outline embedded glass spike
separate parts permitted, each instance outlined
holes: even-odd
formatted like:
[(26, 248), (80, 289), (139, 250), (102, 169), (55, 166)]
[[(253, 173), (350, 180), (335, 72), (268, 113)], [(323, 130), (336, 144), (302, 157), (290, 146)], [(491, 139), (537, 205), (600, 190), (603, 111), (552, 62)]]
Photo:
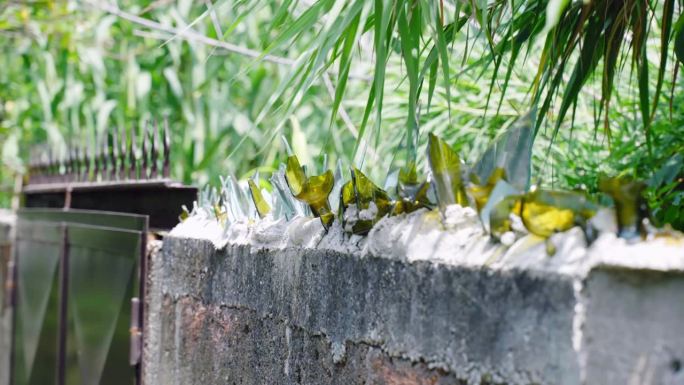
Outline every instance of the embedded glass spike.
[(253, 179), (249, 179), (248, 182), (249, 188), (253, 202), (256, 208), (258, 214), (260, 218), (263, 218), (271, 212), (271, 208), (269, 204), (264, 197), (259, 187)]
[[(484, 198), (477, 204), (477, 198), (474, 198), (478, 207), (479, 216), (485, 231), (492, 233), (491, 225), (493, 212), (498, 204), (510, 196), (514, 196), (514, 200), (519, 201), (520, 191), (503, 179), (498, 179)], [(520, 216), (519, 210), (516, 210), (515, 215)], [(493, 182), (495, 178), (494, 179), (490, 178), (490, 182)], [(489, 190), (490, 186), (485, 188)]]
[[(378, 187), (358, 169), (354, 168), (351, 170), (352, 179), (342, 187), (343, 218), (346, 231), (349, 230), (354, 234), (362, 235), (367, 233), (377, 221), (392, 211), (393, 205), (392, 200), (386, 192)], [(355, 205), (355, 212), (351, 210), (351, 204)]]
[(446, 142), (431, 133), (429, 137), (428, 154), (429, 162), (436, 190), (437, 198), (439, 206), (442, 211), (450, 204), (458, 204), (466, 207), (468, 203), (461, 175), (461, 162), (458, 155)]
[(477, 176), (473, 175), (473, 183), (467, 189), (467, 191), (473, 199), (476, 205), (478, 212), (481, 212), (485, 206), (494, 188), (499, 181), (500, 180), (506, 180), (506, 171), (502, 168), (496, 168), (489, 177), (486, 183), (480, 184)]
[(328, 197), (333, 188), (334, 180), (333, 173), (329, 170), (320, 175), (307, 177), (296, 156), (293, 155), (288, 157), (285, 176), (288, 184), (293, 195), (298, 199), (307, 203), (315, 216), (320, 217), (323, 224), (326, 229), (332, 224), (334, 217), (329, 204)]
[(410, 162), (407, 166), (399, 170), (397, 177), (396, 188), (399, 198), (395, 203), (393, 214), (409, 213), (419, 209), (432, 207), (432, 202), (430, 202), (428, 195), (430, 187), (430, 183), (424, 182), (420, 183), (417, 176), (416, 165), (414, 162)]
[(511, 214), (521, 217), (521, 205), (522, 197), (519, 195), (509, 195), (500, 200), (498, 203), (490, 202), (493, 204), (488, 216), (489, 221), (488, 225), (490, 234), (496, 239), (500, 239), (503, 234), (512, 230)]
[(646, 187), (644, 183), (628, 177), (611, 177), (602, 176), (599, 181), (599, 189), (603, 192), (611, 196), (614, 202), (617, 220), (619, 237), (629, 239), (635, 238), (644, 232), (643, 223), (643, 219), (647, 217), (647, 211), (645, 201), (642, 194)]
[(586, 195), (580, 192), (537, 190), (533, 190), (525, 195), (522, 202), (521, 215), (525, 227), (532, 233), (539, 236), (547, 238), (555, 233), (565, 231), (577, 225), (584, 226), (587, 220), (595, 214), (596, 208), (593, 203), (589, 201)]
[(285, 165), (281, 164), (278, 171), (274, 172), (271, 177), (270, 180), (274, 190), (273, 195), (278, 198), (277, 200), (281, 206), (281, 212), (278, 214), (284, 216), (288, 220), (292, 219), (295, 215), (305, 216), (307, 208), (303, 203), (297, 200), (292, 194), (287, 184), (285, 177)]
[(340, 197), (341, 189), (345, 182), (342, 164), (341, 160), (338, 159), (334, 175), (334, 183), (333, 188), (330, 195), (329, 194), (330, 205), (333, 212), (339, 212), (341, 204)]
[(505, 169), (506, 180), (517, 189), (523, 191), (527, 190), (530, 179), (532, 159), (532, 147), (535, 135), (536, 110), (534, 109), (517, 119), (514, 123), (496, 138), (492, 142), (473, 167), (472, 174), (480, 181), (490, 180), (497, 169)]

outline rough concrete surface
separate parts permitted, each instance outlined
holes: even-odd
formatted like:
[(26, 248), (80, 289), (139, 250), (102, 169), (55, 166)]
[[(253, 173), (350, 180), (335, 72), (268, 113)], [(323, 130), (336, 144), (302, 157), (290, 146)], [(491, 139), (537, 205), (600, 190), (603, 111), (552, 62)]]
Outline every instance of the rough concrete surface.
[[(149, 287), (150, 317), (146, 333), (146, 378), (149, 384), (213, 384), (382, 383), (367, 379), (381, 373), (408, 370), (406, 376), (419, 378), (426, 383), (435, 380), (468, 384), (492, 383), (521, 384), (547, 383), (576, 384), (579, 380), (578, 364), (572, 343), (575, 296), (572, 281), (562, 276), (528, 274), (522, 271), (492, 272), (487, 270), (438, 265), (425, 262), (405, 262), (381, 258), (364, 258), (327, 251), (288, 249), (276, 251), (253, 250), (246, 246), (230, 246), (217, 252), (208, 241), (166, 238), (162, 252), (153, 257)], [(311, 355), (309, 345), (316, 346), (317, 358), (293, 355), (292, 350)], [(320, 378), (315, 374), (327, 366), (331, 374)], [(387, 383), (416, 383), (398, 379)]]
[(684, 274), (622, 269), (597, 266), (582, 282), (565, 275), (519, 270), (496, 271), (488, 269), (368, 257), (311, 249), (270, 250), (230, 245), (217, 251), (209, 241), (171, 237), (165, 239), (161, 252), (153, 253), (149, 266), (144, 378), (146, 384), (479, 384), (586, 384), (617, 385), (648, 384), (659, 385), (684, 384), (684, 300)]
[(11, 327), (12, 313), (10, 308), (5, 306), (8, 304), (5, 290), (7, 275), (7, 265), (10, 255), (10, 241), (12, 237), (12, 230), (14, 222), (14, 215), (4, 210), (0, 210), (0, 385), (9, 385), (9, 375), (11, 343)]

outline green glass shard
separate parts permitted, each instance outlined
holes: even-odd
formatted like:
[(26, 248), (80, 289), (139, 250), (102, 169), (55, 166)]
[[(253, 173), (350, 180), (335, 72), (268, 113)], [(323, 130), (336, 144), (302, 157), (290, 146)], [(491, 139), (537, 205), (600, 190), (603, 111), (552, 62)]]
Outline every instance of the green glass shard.
[(580, 192), (535, 190), (526, 194), (523, 200), (521, 217), (526, 228), (533, 234), (546, 238), (555, 233), (568, 230), (574, 226), (579, 225), (584, 227), (587, 220), (595, 214), (596, 208), (594, 204), (590, 202), (585, 194)]
[(221, 225), (225, 224), (228, 218), (227, 212), (224, 210), (222, 208), (218, 203), (216, 203), (211, 207), (213, 207), (213, 211), (216, 218)]
[(472, 184), (466, 189), (475, 202), (478, 212), (481, 212), (485, 206), (494, 188), (499, 180), (506, 180), (505, 171), (503, 168), (496, 168), (491, 174), (487, 182), (483, 186), (477, 182), (478, 178), (473, 174), (476, 182)]
[(188, 209), (186, 205), (182, 205), (182, 210), (179, 216), (180, 223), (181, 222), (182, 222), (189, 218), (191, 214)]
[(292, 193), (295, 197), (303, 191), (307, 178), (302, 167), (299, 162), (297, 157), (294, 155), (288, 157), (287, 161), (286, 166), (285, 176), (289, 186)]
[(355, 202), (355, 194), (354, 189), (353, 180), (349, 180), (349, 181), (345, 183), (342, 187), (341, 192), (341, 199), (340, 197), (342, 203), (341, 208), (341, 215), (343, 214), (344, 208)]
[(395, 203), (392, 213), (392, 215), (396, 215), (404, 213), (409, 213), (424, 207), (427, 208), (433, 206), (428, 197), (428, 193), (430, 185), (425, 182), (419, 184), (418, 180), (415, 162), (411, 162), (405, 167), (400, 169), (398, 179), (397, 188), (397, 194), (399, 198)]
[(358, 169), (354, 168), (353, 170), (352, 177), (354, 184), (356, 200), (359, 208), (364, 209), (368, 208), (371, 202), (375, 203), (378, 209), (378, 213), (376, 216), (378, 219), (386, 214), (391, 210), (392, 201), (387, 193), (376, 185)]
[(260, 189), (251, 178), (248, 182), (250, 193), (258, 214), (260, 218), (264, 218), (271, 210), (271, 208), (264, 198)]
[(468, 202), (461, 176), (461, 162), (458, 155), (445, 141), (430, 133), (429, 138), (428, 152), (429, 162), (436, 188), (437, 198), (440, 209), (444, 210), (449, 204), (458, 204), (462, 206), (467, 206)]
[(333, 173), (329, 170), (324, 173), (325, 174), (309, 177), (303, 187), (300, 193), (295, 196), (296, 198), (305, 202), (310, 206), (315, 216), (320, 217), (323, 223), (324, 227), (328, 228), (334, 219), (334, 215), (330, 208), (328, 197), (333, 187), (334, 182)]
[(519, 195), (509, 195), (493, 206), (493, 207), (489, 215), (489, 226), (491, 235), (498, 239), (505, 233), (512, 230), (510, 215), (513, 214), (520, 216), (521, 201), (522, 197)]
[(341, 216), (344, 221), (344, 212), (352, 204), (356, 205), (357, 215), (351, 227), (352, 233), (361, 235), (367, 233), (377, 221), (389, 213), (393, 207), (393, 202), (387, 193), (377, 186), (358, 169), (352, 168), (352, 179), (343, 186), (341, 190)]
[(309, 205), (315, 216), (320, 217), (323, 224), (326, 229), (331, 225), (334, 219), (334, 215), (330, 208), (328, 197), (333, 188), (334, 182), (333, 173), (329, 170), (320, 175), (307, 178), (295, 155), (288, 157), (285, 175), (288, 184), (292, 193), (298, 200), (303, 201)]
[(615, 205), (618, 227), (618, 236), (629, 239), (637, 237), (644, 232), (643, 225), (643, 219), (648, 216), (645, 202), (643, 195), (646, 185), (640, 181), (636, 181), (628, 177), (610, 177), (602, 176), (599, 180), (599, 189), (612, 197)]

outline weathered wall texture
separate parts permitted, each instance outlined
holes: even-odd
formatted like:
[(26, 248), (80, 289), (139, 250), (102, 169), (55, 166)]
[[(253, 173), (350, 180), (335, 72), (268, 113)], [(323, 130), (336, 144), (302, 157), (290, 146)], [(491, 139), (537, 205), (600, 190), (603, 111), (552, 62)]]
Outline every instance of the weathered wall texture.
[(523, 271), (500, 271), (349, 255), (319, 250), (253, 250), (246, 246), (230, 246), (217, 252), (209, 241), (174, 238), (166, 238), (161, 252), (152, 255), (148, 285), (148, 314), (145, 337), (145, 384), (186, 384), (605, 384), (684, 384), (684, 274), (595, 268), (582, 283), (564, 275)]
[(12, 229), (14, 222), (14, 216), (7, 212), (0, 210), (0, 385), (4, 385), (9, 384), (9, 374), (10, 356), (11, 336), (10, 332), (12, 315), (10, 308), (5, 306), (8, 305), (8, 299), (5, 292), (6, 288), (7, 269), (7, 265), (10, 255), (10, 241), (12, 237)]

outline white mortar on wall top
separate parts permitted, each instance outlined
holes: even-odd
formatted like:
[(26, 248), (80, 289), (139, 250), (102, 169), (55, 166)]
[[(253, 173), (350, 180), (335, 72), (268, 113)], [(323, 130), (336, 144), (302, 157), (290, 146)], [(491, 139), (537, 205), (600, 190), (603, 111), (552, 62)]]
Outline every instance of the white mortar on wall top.
[(471, 208), (452, 205), (447, 208), (444, 219), (438, 211), (418, 210), (412, 213), (382, 218), (365, 238), (345, 233), (337, 220), (326, 233), (318, 218), (296, 217), (289, 221), (273, 219), (269, 216), (252, 221), (230, 223), (225, 230), (216, 220), (193, 215), (170, 231), (172, 236), (210, 240), (218, 250), (229, 244), (252, 246), (256, 248), (279, 249), (290, 247), (330, 250), (361, 255), (413, 261), (429, 261), (437, 263), (478, 267), (485, 266), (495, 270), (518, 269), (557, 273), (583, 278), (594, 266), (608, 266), (660, 271), (684, 271), (684, 237), (674, 235), (650, 238), (636, 243), (628, 242), (609, 232), (603, 232), (591, 246), (587, 246), (582, 230), (578, 227), (553, 235), (550, 239), (557, 251), (552, 257), (547, 254), (545, 240), (532, 234), (520, 234), (510, 246), (493, 241), (482, 227), (475, 211)]

